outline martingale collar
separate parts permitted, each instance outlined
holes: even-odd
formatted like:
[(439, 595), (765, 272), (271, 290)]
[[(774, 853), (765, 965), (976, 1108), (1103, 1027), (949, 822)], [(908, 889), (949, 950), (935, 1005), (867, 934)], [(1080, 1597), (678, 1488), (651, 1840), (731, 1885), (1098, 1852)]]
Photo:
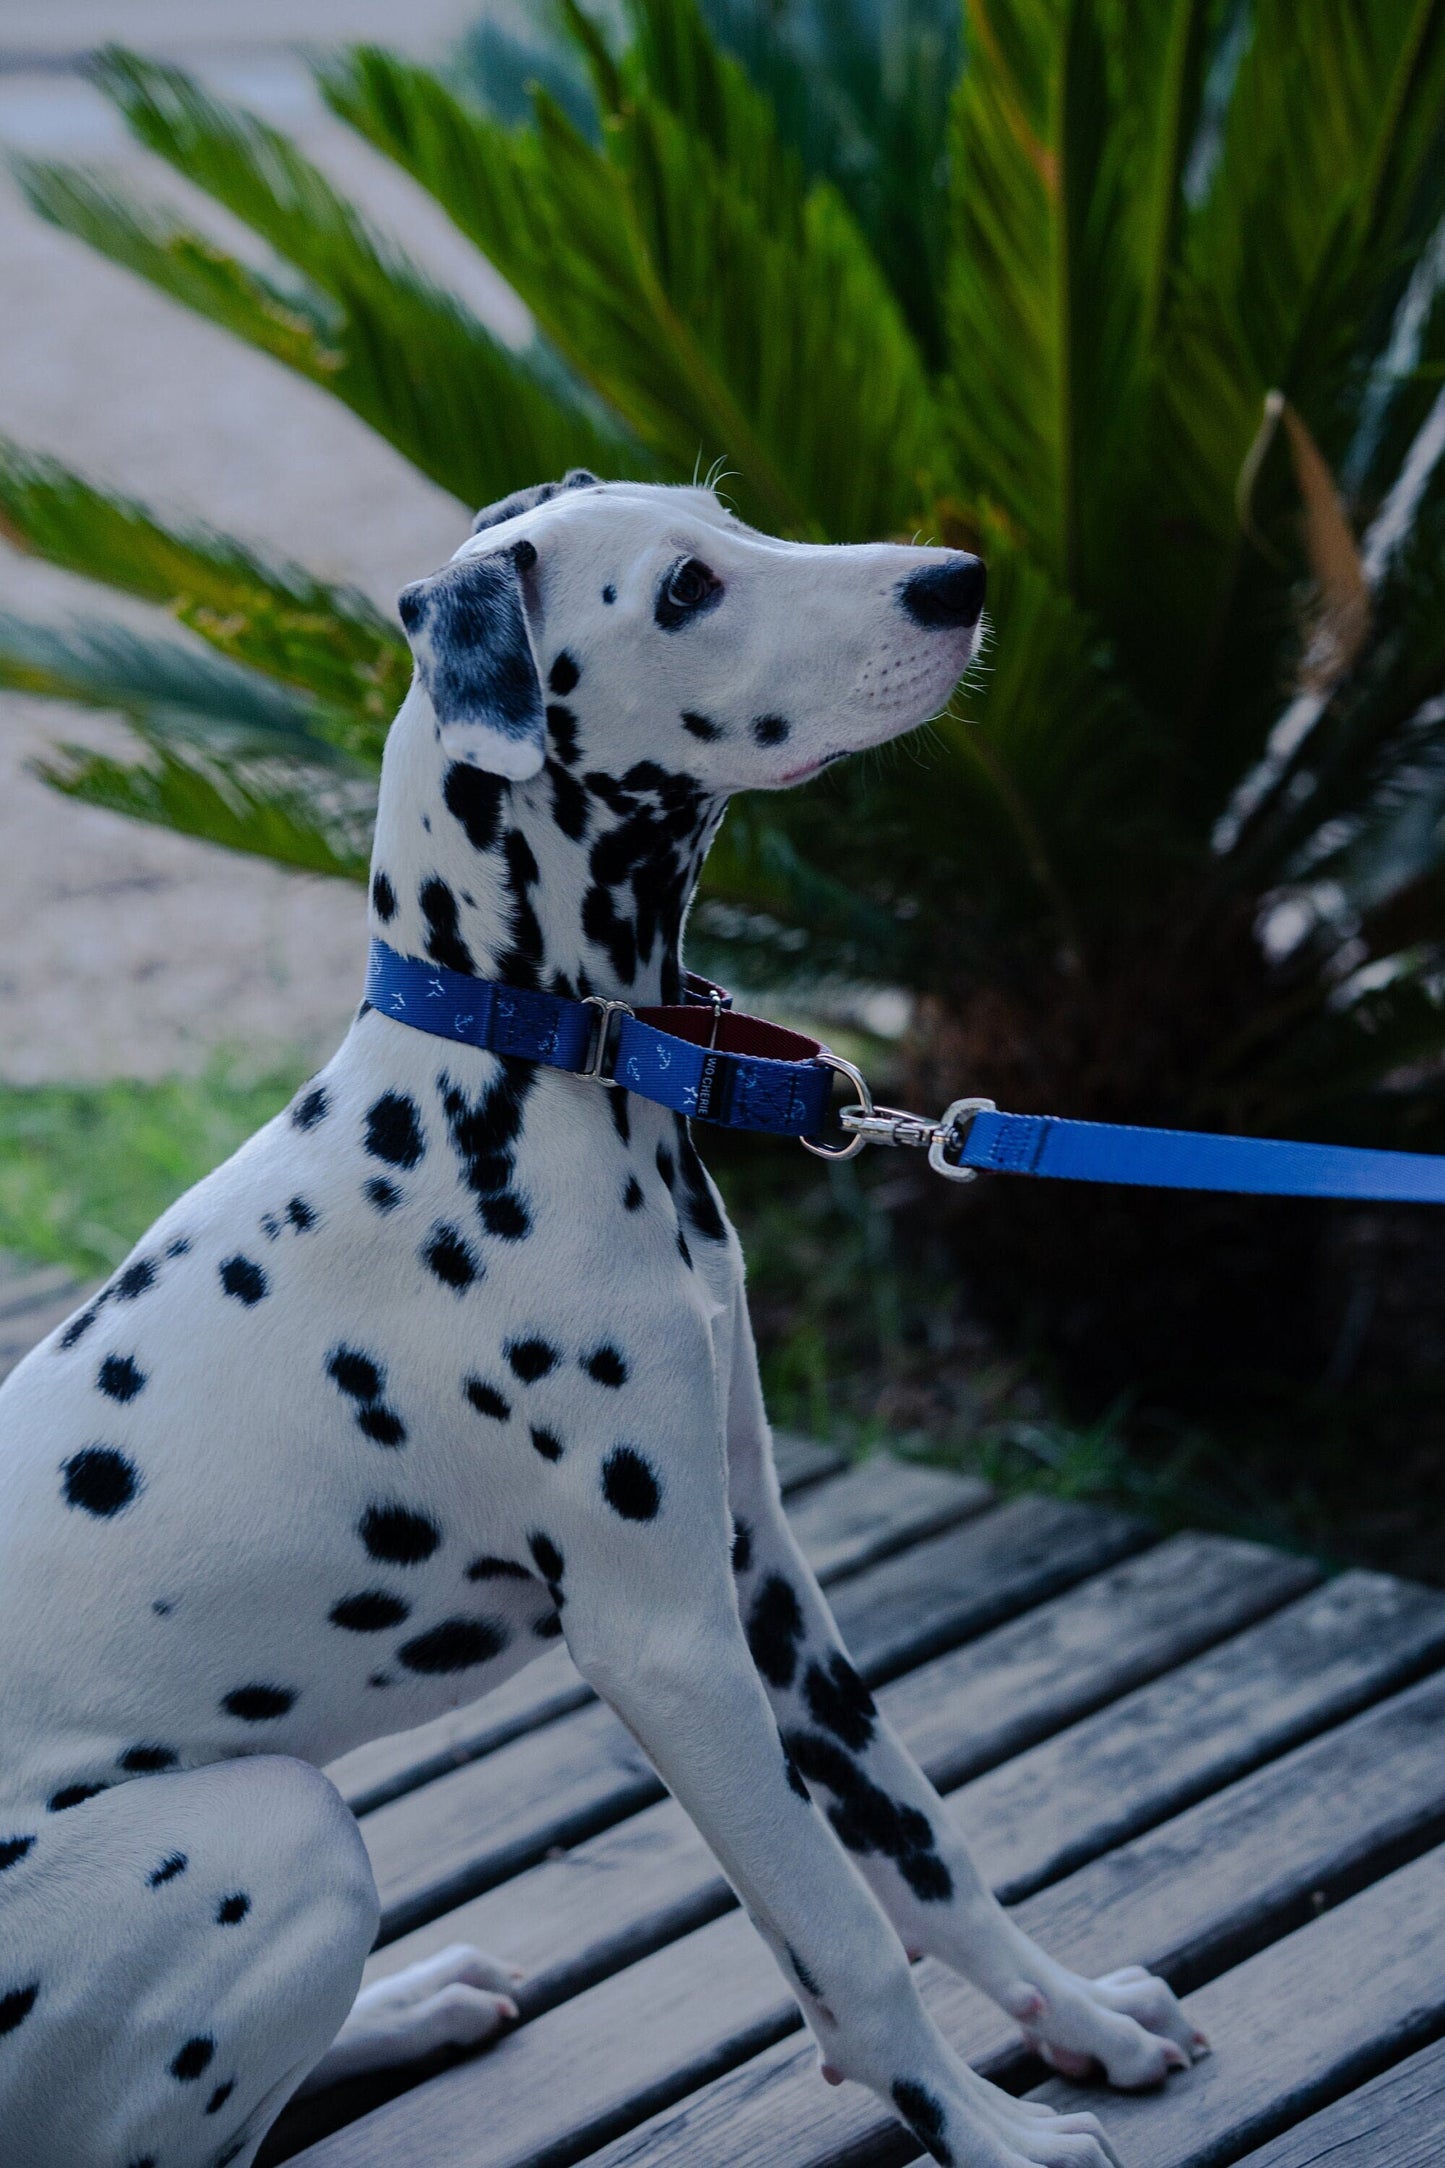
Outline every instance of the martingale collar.
[(810, 1139), (824, 1127), (835, 1070), (853, 1073), (815, 1039), (759, 1019), (731, 1012), (731, 997), (710, 982), (687, 974), (683, 1004), (636, 1008), (599, 997), (577, 1000), (469, 976), (437, 964), (405, 957), (373, 937), (365, 989), (370, 1006), (393, 1021), (472, 1047), (569, 1071), (607, 1086), (626, 1089), (680, 1114), (728, 1127)]

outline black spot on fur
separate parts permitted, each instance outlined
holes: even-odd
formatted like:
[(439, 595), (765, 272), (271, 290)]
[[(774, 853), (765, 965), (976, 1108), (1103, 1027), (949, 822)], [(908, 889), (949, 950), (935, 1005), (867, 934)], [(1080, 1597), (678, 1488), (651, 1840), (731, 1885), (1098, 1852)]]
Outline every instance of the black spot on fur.
[(527, 1206), (516, 1192), (506, 1192), (496, 1197), (482, 1200), (479, 1208), (486, 1230), (498, 1238), (513, 1240), (525, 1238), (531, 1230), (531, 1217)]
[(269, 1283), (266, 1273), (254, 1262), (239, 1254), (224, 1261), (218, 1269), (221, 1284), (225, 1293), (249, 1307), (258, 1304), (269, 1293)]
[(167, 1856), (152, 1872), (147, 1879), (149, 1888), (157, 1888), (173, 1880), (187, 1870), (188, 1858), (184, 1853), (174, 1852)]
[(363, 1352), (342, 1344), (337, 1346), (329, 1356), (327, 1364), (328, 1373), (343, 1394), (362, 1402), (378, 1400), (385, 1389), (385, 1368)]
[(60, 1812), (78, 1805), (106, 1791), (109, 1787), (104, 1781), (73, 1784), (60, 1788), (46, 1801), (49, 1812)]
[(644, 1194), (640, 1185), (635, 1176), (629, 1176), (623, 1192), (624, 1209), (630, 1212), (638, 1210), (644, 1204)]
[(66, 1325), (60, 1336), (58, 1344), (61, 1349), (66, 1350), (71, 1349), (95, 1323), (98, 1312), (98, 1305), (86, 1309), (76, 1314)]
[(297, 1232), (312, 1231), (318, 1222), (318, 1216), (315, 1210), (306, 1200), (299, 1196), (293, 1196), (288, 1202), (286, 1209), (287, 1220)]
[(503, 779), (462, 763), (454, 763), (448, 767), (443, 787), (445, 806), (460, 823), (474, 849), (484, 851), (491, 849), (497, 840), (505, 785)]
[[(590, 803), (585, 788), (558, 761), (547, 761), (546, 771), (551, 788), (553, 817), (561, 833), (573, 841), (582, 841), (586, 837), (590, 816)], [(549, 709), (548, 713), (566, 712)]]
[(776, 715), (768, 715), (754, 718), (750, 727), (755, 741), (762, 746), (771, 746), (784, 742), (790, 734), (791, 724), (785, 719)]
[(560, 703), (550, 703), (546, 709), (546, 722), (555, 749), (557, 761), (570, 768), (576, 764), (581, 757), (577, 717), (570, 708)]
[(187, 2040), (170, 2063), (171, 2075), (184, 2082), (198, 2079), (210, 2064), (216, 2052), (216, 2045), (213, 2037), (197, 2035)]
[(485, 1555), (473, 1561), (466, 1570), (467, 1578), (474, 1581), (503, 1578), (530, 1581), (533, 1577), (528, 1568), (516, 1562), (491, 1555)]
[(676, 1232), (676, 1244), (678, 1252), (684, 1263), (689, 1269), (693, 1269), (693, 1261), (689, 1244), (680, 1225)]
[(784, 1746), (783, 1755), (785, 1774), (790, 1788), (803, 1802), (811, 1804), (811, 1797), (806, 1784), (790, 1751)]
[(0, 1873), (17, 1863), (26, 1856), (33, 1846), (36, 1838), (32, 1835), (26, 1835), (0, 1839)]
[(358, 1428), (375, 1443), (390, 1448), (398, 1448), (406, 1442), (407, 1434), (404, 1422), (394, 1411), (384, 1406), (372, 1404), (359, 1410), (355, 1418)]
[(608, 1454), (603, 1464), (602, 1479), (603, 1494), (608, 1504), (623, 1518), (638, 1521), (648, 1521), (655, 1517), (660, 1507), (661, 1486), (657, 1475), (646, 1459), (632, 1447), (618, 1446)]
[(114, 1282), (113, 1292), (118, 1300), (134, 1300), (154, 1286), (157, 1275), (153, 1260), (142, 1258), (127, 1267)]
[(616, 588), (612, 583), (608, 583), (602, 590), (602, 601), (606, 604), (610, 605), (616, 602)]
[(609, 1344), (604, 1344), (587, 1355), (577, 1355), (588, 1377), (594, 1377), (599, 1385), (625, 1385), (628, 1380), (628, 1369), (616, 1347)]
[(151, 1609), (154, 1614), (162, 1617), (169, 1616), (174, 1608), (173, 1601), (166, 1599), (157, 1599), (152, 1602)]
[(945, 2141), (946, 2119), (944, 2108), (938, 2099), (923, 2085), (911, 2080), (899, 2080), (892, 2085), (891, 2094), (898, 2111), (930, 2156), (944, 2168), (953, 2168), (954, 2154)]
[(395, 892), (390, 881), (384, 872), (378, 871), (373, 878), (371, 888), (371, 900), (378, 917), (384, 922), (389, 922), (395, 916), (397, 905)]
[(0, 2035), (8, 2034), (16, 2029), (30, 2013), (39, 1994), (40, 1982), (32, 1982), (22, 1987), (10, 1989), (0, 1994)]
[(860, 1676), (842, 1653), (832, 1652), (826, 1667), (810, 1662), (805, 1675), (804, 1693), (812, 1719), (853, 1751), (861, 1751), (871, 1741), (876, 1725), (876, 1704)]
[(780, 1690), (791, 1687), (797, 1671), (798, 1647), (804, 1633), (803, 1615), (794, 1588), (782, 1575), (770, 1574), (757, 1590), (749, 1613), (747, 1635), (750, 1652), (762, 1677)]
[(675, 1164), (671, 1152), (665, 1143), (659, 1143), (656, 1153), (656, 1162), (657, 1170), (667, 1188), (672, 1189), (676, 1174)]
[(684, 711), (681, 718), (684, 728), (696, 738), (704, 742), (714, 741), (722, 735), (721, 727), (701, 714), (690, 711)]
[(739, 1518), (734, 1520), (734, 1532), (731, 1555), (732, 1567), (735, 1574), (742, 1575), (751, 1568), (753, 1551), (751, 1529), (747, 1522)]
[(470, 950), (460, 936), (457, 899), (450, 886), (437, 875), (420, 884), (418, 899), (427, 927), (426, 948), (428, 956), (443, 966), (464, 975), (475, 975), (475, 966)]
[(426, 1515), (396, 1504), (374, 1504), (368, 1507), (358, 1527), (358, 1533), (369, 1554), (380, 1561), (402, 1565), (417, 1564), (429, 1558), (442, 1542), (441, 1529)]
[(339, 1600), (327, 1615), (333, 1624), (348, 1631), (366, 1633), (386, 1630), (402, 1623), (410, 1616), (410, 1604), (385, 1590), (370, 1590)]
[(542, 1578), (551, 1585), (554, 1599), (559, 1601), (555, 1584), (560, 1584), (564, 1574), (564, 1562), (562, 1553), (556, 1544), (544, 1532), (534, 1531), (528, 1537), (529, 1548)]
[(404, 1644), (397, 1651), (398, 1660), (410, 1671), (430, 1675), (457, 1672), (491, 1660), (507, 1647), (510, 1637), (506, 1629), (498, 1622), (480, 1618), (454, 1617), (446, 1620)]
[(222, 1698), (221, 1707), (227, 1713), (243, 1721), (254, 1723), (277, 1720), (287, 1714), (295, 1704), (297, 1697), (295, 1690), (268, 1684), (255, 1683), (233, 1689)]
[(724, 1242), (727, 1237), (727, 1228), (705, 1169), (692, 1139), (689, 1125), (684, 1117), (677, 1115), (675, 1121), (679, 1168), (684, 1192), (684, 1209), (689, 1224), (695, 1233), (710, 1241)]
[(629, 1376), (628, 1366), (620, 1351), (613, 1345), (605, 1342), (578, 1359), (586, 1372), (596, 1382), (610, 1388), (620, 1388)]
[(630, 1096), (625, 1090), (614, 1088), (606, 1093), (608, 1108), (617, 1134), (624, 1147), (630, 1143)]
[(510, 1405), (505, 1398), (494, 1386), (475, 1376), (471, 1376), (464, 1380), (464, 1389), (467, 1400), (478, 1413), (498, 1421), (505, 1421), (510, 1417), (511, 1411)]
[(155, 1773), (175, 1767), (178, 1758), (174, 1750), (164, 1746), (140, 1744), (127, 1749), (119, 1758), (119, 1768), (133, 1774)]
[(822, 1989), (815, 1975), (802, 1959), (794, 1947), (790, 1943), (786, 1948), (787, 1958), (796, 1978), (805, 1991), (817, 2001), (822, 2001)]
[(555, 1611), (534, 1622), (532, 1629), (534, 1636), (539, 1639), (548, 1640), (560, 1637), (563, 1630), (560, 1615)]
[(539, 1455), (550, 1462), (555, 1462), (561, 1458), (564, 1449), (561, 1441), (552, 1430), (539, 1426), (532, 1426), (530, 1430), (530, 1439), (533, 1447)]
[(329, 1098), (324, 1088), (315, 1086), (293, 1104), (290, 1116), (292, 1126), (303, 1131), (309, 1131), (322, 1121), (329, 1112)]
[(549, 690), (563, 696), (569, 694), (579, 682), (581, 672), (569, 652), (562, 650), (551, 665), (548, 680)]
[(373, 1177), (363, 1185), (363, 1194), (374, 1209), (384, 1214), (389, 1213), (402, 1201), (402, 1192), (392, 1183), (383, 1177)]
[(503, 1352), (514, 1374), (524, 1383), (533, 1383), (550, 1373), (561, 1359), (558, 1350), (538, 1336), (506, 1342)]
[(175, 1259), (188, 1254), (192, 1247), (190, 1239), (185, 1237), (178, 1237), (170, 1242), (166, 1248), (165, 1254), (168, 1259)]
[(219, 1903), (216, 1915), (216, 1923), (222, 1925), (234, 1925), (244, 1920), (251, 1910), (251, 1900), (245, 1892), (234, 1892), (224, 1897)]
[(813, 1731), (790, 1732), (787, 1743), (803, 1775), (833, 1794), (828, 1817), (844, 1846), (859, 1855), (879, 1854), (892, 1859), (915, 1896), (922, 1902), (944, 1902), (953, 1894), (952, 1874), (937, 1851), (935, 1834), (927, 1816), (907, 1803), (895, 1800), (869, 1778), (837, 1743)]
[(377, 1099), (368, 1112), (364, 1147), (370, 1155), (406, 1170), (414, 1168), (424, 1157), (425, 1145), (416, 1104), (407, 1094), (390, 1091)]
[(125, 1403), (135, 1398), (145, 1386), (147, 1379), (131, 1356), (106, 1355), (100, 1366), (97, 1382), (99, 1390), (118, 1402)]
[(481, 1259), (472, 1250), (456, 1227), (446, 1223), (436, 1223), (420, 1251), (420, 1257), (439, 1281), (460, 1293), (482, 1276), (484, 1269)]
[(64, 1494), (68, 1504), (100, 1518), (113, 1518), (135, 1499), (141, 1488), (140, 1476), (134, 1464), (122, 1453), (110, 1447), (95, 1444), (80, 1451), (63, 1464)]
[(205, 2112), (208, 2116), (216, 2114), (225, 2104), (235, 2089), (235, 2079), (230, 2079), (215, 2088), (207, 2103)]

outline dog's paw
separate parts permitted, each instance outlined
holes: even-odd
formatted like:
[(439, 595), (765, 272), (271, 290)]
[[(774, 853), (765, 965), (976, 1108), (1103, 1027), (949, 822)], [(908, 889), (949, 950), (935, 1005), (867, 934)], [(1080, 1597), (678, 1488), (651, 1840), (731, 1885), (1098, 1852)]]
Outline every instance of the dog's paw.
[(455, 1945), (373, 1983), (361, 1991), (336, 2040), (309, 2082), (308, 2091), (366, 2071), (403, 2065), (449, 2047), (475, 2048), (518, 2019), (518, 2007), (509, 1991), (524, 1977), (521, 1972), (467, 1945)]
[(1091, 1981), (1051, 1964), (1040, 1981), (1020, 1981), (1005, 1999), (1005, 2007), (1021, 2026), (1026, 2043), (1059, 2073), (1079, 2079), (1102, 2071), (1110, 2084), (1124, 2090), (1144, 2090), (1162, 2084), (1172, 2072), (1182, 2070), (1210, 2051), (1207, 2039), (1190, 2020), (1166, 1982), (1139, 1966), (1130, 1966)]

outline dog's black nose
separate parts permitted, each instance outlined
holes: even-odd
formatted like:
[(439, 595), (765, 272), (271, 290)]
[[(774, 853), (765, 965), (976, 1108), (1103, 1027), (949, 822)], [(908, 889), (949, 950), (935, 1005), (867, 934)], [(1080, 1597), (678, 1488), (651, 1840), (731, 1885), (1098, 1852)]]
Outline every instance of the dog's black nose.
[(907, 576), (900, 584), (899, 598), (908, 614), (918, 623), (929, 627), (956, 628), (975, 625), (981, 615), (986, 589), (986, 569), (981, 559), (961, 552), (940, 565), (924, 567)]

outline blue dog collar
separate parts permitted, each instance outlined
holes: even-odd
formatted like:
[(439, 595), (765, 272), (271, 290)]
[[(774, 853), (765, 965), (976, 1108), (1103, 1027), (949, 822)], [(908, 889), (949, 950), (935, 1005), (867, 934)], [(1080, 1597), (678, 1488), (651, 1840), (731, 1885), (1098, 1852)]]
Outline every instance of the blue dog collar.
[(630, 1091), (686, 1116), (729, 1127), (806, 1139), (820, 1133), (826, 1119), (834, 1071), (845, 1066), (810, 1037), (734, 1012), (724, 991), (690, 975), (683, 1004), (640, 1008), (598, 997), (576, 1000), (468, 976), (442, 966), (405, 957), (373, 938), (365, 991), (371, 1006), (386, 1017), (445, 1039), (509, 1057), (536, 1062)]

